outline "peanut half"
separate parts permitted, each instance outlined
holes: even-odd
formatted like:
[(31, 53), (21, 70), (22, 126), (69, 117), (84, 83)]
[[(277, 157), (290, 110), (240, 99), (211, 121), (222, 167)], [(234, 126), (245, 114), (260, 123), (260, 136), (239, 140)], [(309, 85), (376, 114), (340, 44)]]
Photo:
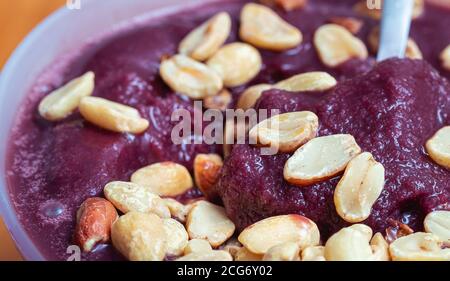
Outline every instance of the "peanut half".
[(129, 212), (122, 216), (113, 224), (111, 234), (114, 247), (124, 256), (131, 261), (160, 261), (164, 259), (167, 249), (167, 236), (164, 227), (163, 221), (157, 215), (153, 214), (134, 212)]
[(366, 219), (370, 216), (372, 206), (378, 198), (383, 190), (385, 178), (385, 171), (383, 165), (375, 161), (371, 153), (366, 152), (357, 156), (348, 163), (344, 174), (337, 186), (334, 193), (334, 201), (337, 213), (346, 221), (353, 223), (360, 222)]
[(444, 242), (450, 243), (450, 211), (441, 210), (443, 211), (435, 211), (428, 214), (425, 218), (424, 223), (424, 227), (427, 232), (432, 233), (440, 238)]
[(333, 177), (342, 172), (350, 161), (362, 151), (356, 142), (353, 136), (344, 134), (340, 135), (334, 135), (315, 138), (311, 140), (301, 147), (289, 158), (284, 167), (284, 179), (290, 183), (301, 186), (307, 186)]
[(329, 238), (325, 245), (324, 256), (327, 261), (357, 261), (380, 260), (386, 260), (386, 249), (387, 243), (383, 243), (381, 234), (377, 234), (371, 243), (372, 233), (371, 227), (361, 224), (356, 224), (342, 229)]
[(185, 248), (184, 249), (184, 255), (187, 255), (193, 253), (197, 253), (208, 252), (212, 251), (212, 248), (208, 241), (204, 239), (191, 239), (193, 240), (189, 240)]
[(273, 86), (268, 84), (259, 84), (250, 87), (243, 92), (240, 97), (238, 101), (237, 106), (239, 108), (245, 110), (252, 108), (253, 108), (257, 101), (261, 96), (263, 92), (272, 88), (273, 88)]
[(325, 72), (306, 72), (308, 73), (299, 74), (277, 83), (274, 87), (277, 89), (294, 92), (309, 91), (325, 91), (330, 89), (336, 86), (337, 82), (335, 78)]
[(225, 12), (222, 12), (215, 15), (207, 21), (189, 33), (181, 42), (179, 46), (179, 53), (185, 55), (189, 56), (196, 60), (203, 61), (209, 58), (224, 44), (230, 33), (231, 29), (231, 18), (229, 14)]
[(77, 223), (74, 238), (75, 243), (81, 247), (86, 252), (90, 252), (96, 244), (109, 242), (110, 239), (111, 227), (118, 217), (117, 211), (111, 203), (102, 198), (89, 198), (82, 203), (77, 213)]
[(213, 189), (214, 186), (218, 179), (223, 163), (222, 159), (219, 155), (215, 154), (198, 154), (194, 160), (194, 176), (197, 187), (200, 189), (207, 199), (211, 200), (217, 197), (217, 195)]
[(445, 248), (443, 241), (439, 239), (439, 237), (431, 233), (417, 232), (400, 238), (391, 243), (389, 247), (390, 255), (394, 261), (450, 261), (450, 248)]
[(247, 83), (252, 79), (260, 72), (262, 65), (262, 59), (258, 50), (252, 46), (244, 43), (237, 42), (235, 43), (227, 44), (221, 48), (207, 61), (207, 65), (212, 69), (218, 73), (226, 87), (235, 87)]
[(240, 36), (242, 40), (260, 48), (276, 51), (281, 51), (293, 48), (301, 44), (303, 36), (301, 32), (295, 27), (284, 20), (269, 8), (258, 4), (250, 3), (244, 6), (241, 13), (241, 19)]
[(88, 72), (82, 76), (72, 80), (65, 85), (47, 95), (40, 103), (38, 109), (39, 112), (42, 117), (50, 121), (57, 121), (65, 118), (75, 111), (79, 104), (81, 99), (84, 97), (92, 95), (94, 88), (94, 82), (95, 76), (93, 72)]
[(331, 68), (335, 67), (353, 58), (364, 59), (368, 57), (368, 52), (366, 47), (362, 41), (351, 33), (345, 28), (336, 24), (325, 24), (318, 28), (314, 35), (314, 45), (317, 50), (322, 63)]
[(389, 261), (390, 259), (389, 249), (389, 245), (381, 233), (376, 233), (373, 237), (370, 243), (372, 249), (373, 255), (371, 260), (376, 261)]
[(105, 197), (118, 209), (123, 213), (127, 213), (131, 211), (135, 211), (145, 213), (153, 213), (162, 218), (170, 218), (171, 216), (169, 209), (163, 200), (157, 195), (151, 192), (144, 187), (134, 183), (115, 181), (107, 184), (104, 189)]
[(85, 97), (81, 99), (79, 107), (81, 115), (88, 121), (101, 128), (115, 132), (124, 133), (130, 133), (139, 134), (144, 132), (149, 127), (149, 122), (140, 116), (139, 112), (134, 108), (98, 97)]
[(264, 146), (273, 146), (278, 148), (282, 153), (289, 153), (295, 151), (296, 149), (316, 136), (318, 129), (318, 117), (313, 112), (307, 111), (302, 111), (300, 112), (294, 112), (286, 113), (274, 116), (261, 122), (252, 128), (249, 133), (249, 137), (252, 142)]
[(163, 227), (165, 231), (167, 238), (167, 243), (166, 256), (179, 256), (183, 254), (184, 250), (188, 243), (188, 235), (184, 226), (179, 222), (173, 219), (167, 218), (163, 220)]
[(300, 248), (298, 243), (292, 242), (287, 242), (275, 246), (269, 249), (265, 254), (263, 258), (264, 261), (300, 261)]
[(442, 64), (442, 66), (445, 70), (450, 71), (450, 45), (449, 45), (441, 52), (440, 57)]
[(224, 208), (205, 201), (200, 201), (195, 203), (188, 215), (186, 226), (190, 239), (206, 239), (214, 247), (218, 247), (231, 237), (235, 230), (235, 224), (226, 216)]
[(269, 249), (277, 245), (287, 242), (293, 242), (298, 244), (301, 249), (311, 246), (318, 245), (320, 238), (320, 234), (316, 224), (307, 218), (299, 215), (292, 214), (290, 215), (284, 215), (267, 218), (253, 224), (244, 229), (239, 236), (238, 239), (245, 247), (253, 253), (262, 255), (268, 252)]
[(324, 253), (325, 247), (323, 246), (312, 246), (305, 248), (301, 253), (302, 261), (325, 261)]
[(192, 178), (188, 170), (182, 165), (172, 162), (162, 162), (147, 166), (138, 170), (131, 175), (131, 182), (138, 184), (147, 188), (152, 192), (160, 196), (170, 196), (172, 197), (180, 195), (184, 193), (188, 190), (193, 187), (193, 183)]
[(426, 149), (430, 157), (438, 164), (445, 168), (450, 169), (450, 126), (445, 126), (438, 131), (432, 138), (427, 141), (426, 145)]
[(219, 75), (204, 64), (196, 61), (184, 55), (176, 55), (174, 56), (163, 60), (160, 67), (160, 74), (162, 78), (170, 87), (174, 91), (187, 96), (193, 99), (200, 99), (217, 94), (223, 87), (223, 82)]

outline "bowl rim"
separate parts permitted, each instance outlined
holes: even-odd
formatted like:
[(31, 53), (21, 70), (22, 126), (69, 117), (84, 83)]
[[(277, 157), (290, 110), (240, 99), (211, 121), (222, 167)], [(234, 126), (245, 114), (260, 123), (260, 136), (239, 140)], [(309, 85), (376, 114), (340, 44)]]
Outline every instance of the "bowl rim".
[[(6, 177), (6, 171), (1, 171), (0, 184), (0, 213), (5, 225), (22, 256), (25, 260), (40, 261), (46, 260), (34, 243), (22, 225), (15, 210), (10, 200), (9, 195), (8, 185)], [(18, 66), (20, 58), (28, 51), (39, 37), (47, 31), (50, 27), (63, 18), (71, 11), (63, 5), (38, 23), (27, 36), (23, 39), (12, 53), (5, 64), (1, 72), (0, 79), (0, 93), (4, 93), (7, 83), (13, 75), (14, 69)], [(86, 5), (93, 0), (84, 0)], [(8, 148), (8, 143), (5, 143), (5, 153)], [(0, 96), (0, 101), (3, 102), (5, 97)], [(6, 139), (9, 139), (9, 132), (4, 132), (8, 135)], [(7, 157), (1, 160), (6, 163)]]

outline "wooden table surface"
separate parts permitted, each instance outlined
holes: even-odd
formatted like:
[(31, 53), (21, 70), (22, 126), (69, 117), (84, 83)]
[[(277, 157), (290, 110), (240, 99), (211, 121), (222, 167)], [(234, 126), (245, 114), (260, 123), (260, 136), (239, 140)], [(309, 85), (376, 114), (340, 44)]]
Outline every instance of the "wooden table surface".
[[(33, 27), (54, 10), (66, 3), (66, 0), (0, 0), (0, 70), (12, 52), (25, 36), (30, 32)], [(0, 217), (0, 261), (11, 260), (22, 260), (22, 258), (9, 234)]]

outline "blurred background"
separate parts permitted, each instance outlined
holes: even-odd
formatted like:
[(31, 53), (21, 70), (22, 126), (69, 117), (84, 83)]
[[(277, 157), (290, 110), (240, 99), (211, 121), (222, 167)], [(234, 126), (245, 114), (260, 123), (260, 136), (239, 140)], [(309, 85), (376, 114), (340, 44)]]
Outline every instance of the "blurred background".
[[(16, 47), (22, 40), (38, 23), (52, 12), (66, 3), (66, 0), (0, 0), (0, 71), (8, 58)], [(4, 261), (9, 260), (17, 261), (22, 259), (22, 258), (4, 225), (0, 216), (0, 260)]]

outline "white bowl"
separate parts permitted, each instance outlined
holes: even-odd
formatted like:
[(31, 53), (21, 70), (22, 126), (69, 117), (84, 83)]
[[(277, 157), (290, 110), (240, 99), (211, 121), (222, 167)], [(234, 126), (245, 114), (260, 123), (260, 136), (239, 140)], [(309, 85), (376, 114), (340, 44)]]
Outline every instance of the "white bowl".
[(188, 6), (197, 5), (215, 0), (81, 0), (81, 9), (73, 10), (63, 7), (47, 18), (31, 32), (15, 51), (5, 66), (0, 76), (0, 210), (0, 214), (3, 218), (18, 247), (25, 259), (30, 260), (41, 260), (45, 259), (29, 237), (18, 219), (10, 200), (10, 195), (5, 175), (8, 140), (12, 124), (19, 106), (23, 99), (44, 69), (62, 55), (76, 50), (88, 40), (120, 26), (131, 19), (146, 19), (175, 11)]

